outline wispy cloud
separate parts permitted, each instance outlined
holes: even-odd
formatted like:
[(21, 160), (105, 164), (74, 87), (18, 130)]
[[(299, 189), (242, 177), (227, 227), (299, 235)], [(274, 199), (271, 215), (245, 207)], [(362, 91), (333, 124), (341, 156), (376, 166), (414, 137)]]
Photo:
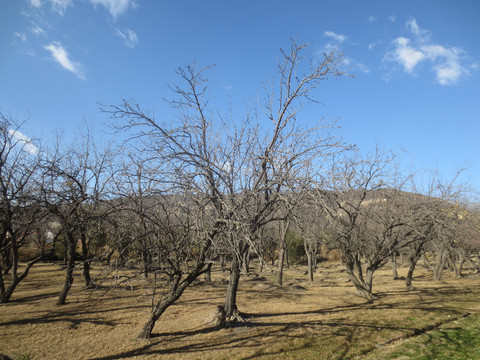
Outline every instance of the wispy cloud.
[(324, 34), (324, 36), (329, 37), (340, 43), (345, 41), (347, 38), (347, 36), (339, 34), (334, 33), (336, 32), (330, 31), (325, 31)]
[(32, 23), (31, 32), (36, 36), (45, 35), (45, 31), (33, 21), (31, 21)]
[[(341, 46), (348, 38), (348, 36), (341, 34), (336, 33), (333, 31), (326, 31), (322, 34), (326, 37), (330, 39), (324, 46), (321, 51), (321, 53), (328, 53), (332, 52), (343, 53)], [(366, 65), (359, 61), (355, 59), (350, 57), (344, 56), (342, 59), (343, 64), (348, 70), (346, 71), (360, 71), (364, 73), (369, 73), (370, 71)]]
[(134, 0), (89, 0), (94, 5), (100, 5), (105, 7), (109, 12), (114, 19), (125, 12), (130, 8), (135, 8), (138, 6)]
[(23, 150), (33, 155), (39, 154), (38, 153), (39, 149), (38, 148), (32, 141), (29, 137), (18, 131), (10, 129), (8, 131), (10, 135), (13, 138), (21, 145), (22, 149)]
[(51, 4), (52, 10), (63, 16), (68, 6), (73, 6), (73, 4), (72, 0), (49, 0)]
[(65, 69), (71, 72), (79, 78), (85, 81), (85, 77), (83, 71), (83, 65), (77, 62), (72, 61), (68, 53), (65, 49), (60, 42), (53, 42), (43, 48), (47, 50), (51, 53), (53, 59)]
[(377, 21), (377, 18), (375, 16), (371, 15), (372, 16), (369, 16), (368, 20), (369, 22), (373, 22)]
[(127, 29), (123, 32), (119, 29), (117, 27), (116, 31), (116, 35), (123, 39), (125, 44), (126, 45), (132, 48), (134, 48), (138, 43), (139, 42), (138, 37), (134, 31), (129, 29)]
[(399, 65), (407, 73), (413, 74), (420, 64), (423, 63), (436, 74), (436, 82), (442, 85), (451, 85), (456, 83), (463, 77), (469, 75), (469, 68), (465, 63), (466, 54), (462, 49), (455, 47), (448, 47), (431, 42), (432, 35), (431, 31), (421, 28), (418, 24), (416, 20), (413, 18), (406, 22), (406, 28), (411, 34), (411, 38), (403, 37), (398, 37), (392, 41), (393, 49), (386, 54), (384, 58), (384, 63), (391, 63)]
[(395, 22), (396, 21), (396, 17), (392, 15), (387, 18), (390, 22)]
[(415, 36), (417, 40), (423, 42), (427, 42), (430, 40), (431, 36), (431, 32), (427, 30), (423, 29), (419, 27), (416, 21), (416, 19), (412, 18), (406, 23), (406, 28)]
[(24, 33), (14, 32), (14, 36), (18, 38), (23, 42), (26, 42), (26, 35)]

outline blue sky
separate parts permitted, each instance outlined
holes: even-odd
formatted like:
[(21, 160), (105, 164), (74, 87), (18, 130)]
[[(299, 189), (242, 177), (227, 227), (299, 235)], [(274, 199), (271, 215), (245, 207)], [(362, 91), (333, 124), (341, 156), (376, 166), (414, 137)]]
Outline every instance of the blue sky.
[(60, 0), (0, 0), (0, 111), (29, 122), (23, 129), (24, 135), (50, 141), (59, 128), (67, 139), (72, 139), (87, 122), (99, 133), (108, 118), (100, 113), (98, 103), (119, 104), (123, 98), (133, 98), (145, 108), (155, 112), (157, 118), (173, 119), (171, 111), (161, 98), (170, 96), (166, 85), (177, 83), (175, 68), (195, 62), (200, 65), (217, 65), (210, 73), (212, 98), (217, 108), (224, 111), (231, 103), (239, 117), (267, 79), (275, 73), (280, 47), (289, 47), (289, 38), (296, 37), (298, 42), (310, 42), (312, 52), (317, 53), (336, 48), (345, 54), (345, 65), (356, 77), (326, 81), (316, 94), (322, 105), (308, 108), (302, 115), (305, 122), (315, 122), (321, 117), (338, 120), (344, 140), (369, 151), (377, 144), (387, 149), (404, 150), (416, 168), (438, 167), (447, 178), (465, 164), (469, 169), (463, 178), (480, 190), (480, 162), (477, 138), (480, 133), (480, 2), (474, 0), (372, 1), (266, 1)]

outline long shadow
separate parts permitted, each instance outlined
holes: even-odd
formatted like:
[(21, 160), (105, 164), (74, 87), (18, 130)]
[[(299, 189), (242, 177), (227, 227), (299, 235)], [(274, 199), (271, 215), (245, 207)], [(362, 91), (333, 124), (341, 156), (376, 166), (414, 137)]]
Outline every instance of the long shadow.
[[(344, 347), (338, 349), (340, 358), (348, 357), (356, 332), (368, 330), (386, 330), (399, 332), (405, 336), (411, 336), (424, 332), (428, 327), (420, 328), (407, 325), (402, 326), (373, 324), (366, 322), (354, 322), (343, 319), (328, 321), (308, 320), (297, 322), (263, 322), (260, 318), (282, 317), (280, 316), (338, 313), (350, 311), (395, 308), (425, 310), (430, 312), (455, 313), (462, 313), (458, 308), (441, 307), (437, 308), (433, 307), (443, 303), (444, 299), (454, 295), (458, 296), (458, 290), (454, 287), (442, 287), (433, 289), (422, 289), (413, 291), (401, 290), (378, 293), (379, 301), (350, 304), (305, 311), (296, 311), (277, 313), (246, 313), (246, 322), (239, 325), (242, 327), (272, 329), (267, 331), (270, 337), (280, 333), (283, 338), (296, 338), (294, 329), (310, 329), (314, 327), (329, 327), (346, 331)], [(169, 348), (157, 349), (152, 348), (160, 345), (162, 341), (174, 341), (193, 336), (217, 331), (217, 327), (207, 327), (194, 330), (173, 332), (155, 333), (149, 344), (136, 349), (118, 354), (95, 358), (95, 360), (107, 360), (131, 358), (142, 355), (151, 355), (180, 354), (190, 352), (203, 352), (218, 348), (227, 349), (232, 348), (261, 347), (261, 340), (255, 343), (258, 332), (244, 336), (235, 335), (230, 339), (226, 339), (223, 335), (213, 342), (206, 343), (201, 342)], [(403, 296), (398, 302), (384, 303), (380, 300), (387, 299), (392, 295)], [(421, 297), (425, 302), (412, 301), (412, 297)], [(245, 340), (249, 340), (255, 344), (243, 344)], [(253, 355), (244, 359), (253, 359), (257, 355)], [(469, 288), (467, 292), (475, 292)], [(275, 355), (274, 352), (267, 355)]]
[[(50, 291), (52, 292), (37, 294), (38, 295), (25, 296), (17, 298), (13, 297), (10, 301), (9, 303), (15, 304), (16, 303), (21, 303), (38, 300), (43, 300), (48, 298), (52, 298), (58, 295), (60, 291)], [(17, 295), (14, 292), (13, 296)]]
[[(185, 353), (194, 351), (201, 352), (220, 348), (224, 349), (233, 348), (244, 348), (261, 346), (261, 341), (259, 338), (255, 344), (245, 344), (245, 340), (255, 340), (258, 334), (252, 334), (245, 336), (233, 338), (227, 341), (223, 338), (208, 344), (201, 342), (171, 348), (152, 350), (152, 347), (158, 346), (164, 339), (169, 341), (205, 333), (209, 333), (217, 331), (218, 327), (209, 327), (196, 330), (154, 334), (149, 344), (136, 349), (118, 354), (95, 358), (90, 360), (109, 360), (131, 358), (142, 355), (154, 355), (177, 354)], [(305, 328), (310, 328), (313, 326), (324, 326), (348, 330), (347, 342), (352, 342), (355, 332), (363, 329), (398, 330), (406, 333), (414, 331), (414, 329), (408, 328), (389, 326), (383, 326), (343, 322), (320, 322), (311, 320), (309, 321), (290, 323), (268, 323), (250, 322), (242, 323), (240, 327), (251, 327), (280, 328), (274, 332), (268, 331), (269, 336), (276, 333), (281, 333), (283, 338), (297, 338), (291, 330)], [(342, 358), (349, 352), (350, 348), (342, 348)], [(251, 359), (257, 357), (253, 355), (243, 359)]]
[[(222, 339), (207, 344), (203, 341), (198, 342), (172, 348), (153, 350), (151, 348), (160, 344), (163, 340), (155, 340), (155, 338), (151, 339), (150, 343), (136, 349), (118, 354), (93, 358), (89, 360), (110, 360), (131, 358), (143, 355), (154, 355), (179, 354), (193, 352), (191, 351), (202, 352), (221, 348), (224, 349), (233, 349), (242, 347), (243, 349), (260, 345), (259, 341), (255, 344), (248, 345), (243, 343), (248, 340), (255, 340), (255, 334), (242, 337), (237, 337), (226, 341)], [(208, 328), (203, 330), (197, 330), (200, 331), (212, 331), (212, 328)]]
[[(70, 310), (62, 311), (60, 310), (54, 313), (34, 318), (28, 318), (4, 322), (0, 323), (0, 326), (17, 325), (37, 324), (59, 322), (70, 322), (75, 327), (81, 323), (91, 323), (99, 325), (115, 326), (120, 323), (108, 320), (100, 320), (98, 317), (100, 311), (90, 311), (86, 310), (78, 311), (68, 311)], [(124, 310), (133, 309), (137, 309), (143, 307), (149, 307), (136, 305), (134, 306), (120, 307), (103, 310), (101, 311), (102, 315), (104, 313)], [(76, 316), (84, 316), (87, 315), (95, 315), (91, 318), (73, 318)]]

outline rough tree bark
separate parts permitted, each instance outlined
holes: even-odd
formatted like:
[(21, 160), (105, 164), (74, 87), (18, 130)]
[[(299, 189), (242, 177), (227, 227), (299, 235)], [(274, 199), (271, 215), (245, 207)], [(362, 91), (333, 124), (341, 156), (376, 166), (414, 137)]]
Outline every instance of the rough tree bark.
[(73, 277), (75, 267), (76, 253), (76, 242), (74, 234), (68, 231), (67, 231), (66, 235), (67, 239), (67, 258), (68, 256), (67, 262), (66, 275), (64, 285), (62, 290), (59, 295), (56, 305), (61, 305), (65, 304), (67, 296), (70, 290), (74, 280), (74, 275)]

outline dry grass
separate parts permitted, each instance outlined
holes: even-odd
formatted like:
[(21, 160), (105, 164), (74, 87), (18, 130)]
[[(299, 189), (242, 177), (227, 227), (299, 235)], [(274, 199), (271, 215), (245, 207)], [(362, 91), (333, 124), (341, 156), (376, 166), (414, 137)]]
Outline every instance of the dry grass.
[[(151, 304), (151, 284), (142, 279), (132, 279), (126, 286), (106, 291), (111, 282), (91, 291), (82, 289), (81, 271), (77, 271), (75, 283), (67, 300), (68, 304), (60, 307), (55, 306), (56, 296), (61, 288), (64, 276), (57, 265), (37, 264), (14, 295), (11, 303), (0, 305), (0, 351), (14, 358), (29, 355), (31, 359), (268, 359), (315, 358), (319, 359), (374, 358), (379, 348), (393, 346), (401, 340), (389, 343), (392, 339), (409, 337), (437, 324), (460, 318), (467, 313), (477, 312), (480, 307), (480, 289), (477, 276), (455, 279), (448, 272), (442, 282), (433, 282), (429, 273), (419, 269), (414, 284), (419, 290), (407, 292), (403, 281), (392, 281), (389, 269), (378, 272), (374, 286), (379, 299), (371, 304), (356, 296), (353, 288), (339, 266), (330, 263), (320, 267), (312, 284), (305, 282), (304, 268), (287, 270), (284, 288), (273, 285), (273, 274), (247, 277), (242, 278), (238, 299), (239, 309), (247, 314), (247, 322), (234, 328), (215, 330), (210, 321), (216, 305), (222, 304), (227, 285), (220, 281), (227, 277), (220, 272), (213, 272), (214, 284), (199, 283), (187, 290), (182, 298), (161, 317), (154, 330), (154, 337), (149, 341), (140, 341), (135, 338), (147, 318)], [(400, 269), (401, 276), (407, 269)]]

